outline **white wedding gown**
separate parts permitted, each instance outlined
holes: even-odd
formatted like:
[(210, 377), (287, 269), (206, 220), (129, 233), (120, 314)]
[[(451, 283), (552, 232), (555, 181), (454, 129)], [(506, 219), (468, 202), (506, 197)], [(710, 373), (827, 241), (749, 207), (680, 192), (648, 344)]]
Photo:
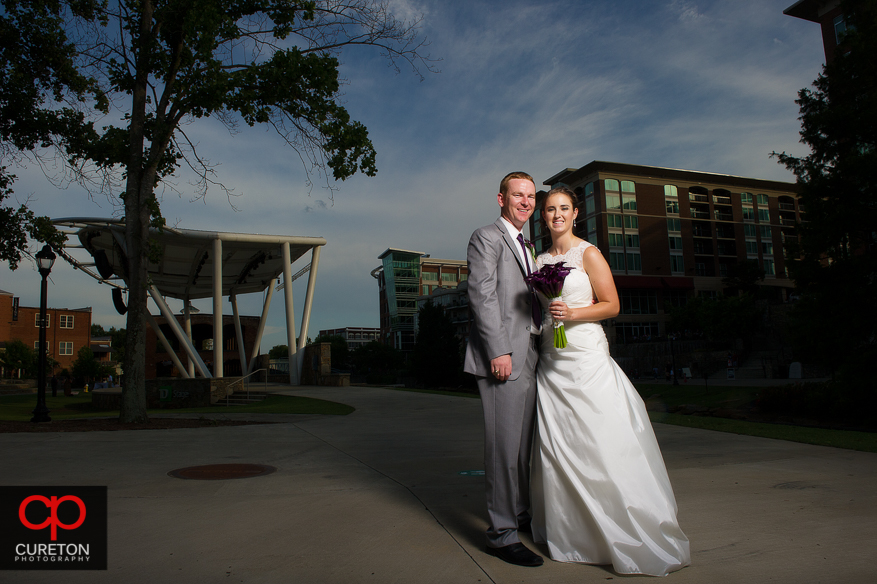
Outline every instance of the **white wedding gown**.
[[(552, 560), (596, 564), (611, 564), (618, 574), (664, 575), (690, 564), (689, 542), (677, 523), (677, 507), (668, 475), (642, 399), (624, 373), (610, 356), (606, 337), (600, 323), (566, 322), (567, 348), (554, 349), (552, 321), (549, 314), (543, 325), (542, 348), (537, 375), (537, 427), (531, 462), (532, 529), (535, 542), (547, 544)], [(582, 255), (590, 243), (583, 242), (562, 256), (539, 255), (536, 266), (563, 261), (576, 268), (565, 278), (562, 300), (572, 307), (590, 306), (594, 298), (590, 281), (582, 266)], [(544, 306), (549, 302), (540, 295)]]

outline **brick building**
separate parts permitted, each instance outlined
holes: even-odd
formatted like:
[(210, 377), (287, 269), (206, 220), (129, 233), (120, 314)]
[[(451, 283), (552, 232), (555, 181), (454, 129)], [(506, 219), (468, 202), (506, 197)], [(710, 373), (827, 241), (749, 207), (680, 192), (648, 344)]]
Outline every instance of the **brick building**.
[[(574, 234), (598, 246), (612, 269), (621, 304), (621, 314), (605, 323), (610, 342), (624, 343), (636, 339), (660, 337), (666, 334), (667, 308), (684, 303), (688, 297), (721, 295), (726, 287), (724, 280), (734, 265), (752, 259), (766, 274), (762, 285), (771, 291), (774, 301), (787, 300), (794, 286), (787, 274), (783, 251), (785, 242), (795, 236), (795, 223), (802, 218), (796, 184), (713, 173), (596, 161), (582, 167), (565, 169), (544, 182), (547, 187), (566, 185), (579, 195), (578, 218)], [(550, 235), (541, 220), (538, 206), (529, 224), (538, 254), (550, 246)], [(541, 190), (536, 196), (539, 206), (546, 193)]]
[[(53, 372), (58, 373), (63, 369), (70, 371), (80, 349), (90, 344), (90, 338), (92, 311), (91, 307), (74, 309), (60, 308), (46, 308), (46, 339), (48, 356), (58, 362)], [(20, 340), (30, 347), (38, 350), (40, 327), (40, 308), (20, 305), (19, 298), (8, 292), (0, 290), (0, 342), (4, 343), (14, 340)]]

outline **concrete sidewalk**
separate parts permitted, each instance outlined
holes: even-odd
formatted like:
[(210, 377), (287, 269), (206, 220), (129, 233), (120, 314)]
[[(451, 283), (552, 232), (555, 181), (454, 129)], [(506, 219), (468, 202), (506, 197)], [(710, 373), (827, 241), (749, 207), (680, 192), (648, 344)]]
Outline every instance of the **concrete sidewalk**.
[[(105, 572), (0, 571), (0, 582), (141, 583), (175, 582), (358, 583), (573, 582), (580, 584), (621, 578), (605, 567), (563, 564), (547, 560), (543, 568), (514, 567), (484, 553), (485, 507), (483, 477), (466, 472), (482, 469), (482, 425), (480, 400), (360, 387), (330, 388), (288, 388), (281, 392), (342, 402), (358, 408), (347, 417), (284, 416), (281, 424), (172, 430), (71, 433), (0, 434), (0, 485), (107, 485), (109, 494), (109, 569)], [(655, 428), (676, 494), (681, 526), (691, 540), (693, 564), (665, 580), (680, 583), (874, 583), (877, 577), (873, 556), (877, 542), (877, 455), (657, 424)], [(277, 466), (278, 472), (257, 478), (217, 481), (179, 480), (166, 474), (181, 467), (232, 462)]]

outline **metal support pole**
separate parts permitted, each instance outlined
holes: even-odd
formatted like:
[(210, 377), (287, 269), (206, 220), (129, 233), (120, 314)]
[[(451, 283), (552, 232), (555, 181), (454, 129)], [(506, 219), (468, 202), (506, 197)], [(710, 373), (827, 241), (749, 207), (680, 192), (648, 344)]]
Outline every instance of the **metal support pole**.
[(254, 344), (249, 362), (247, 373), (251, 373), (259, 355), (261, 340), (267, 320), (270, 305), (274, 290), (274, 285), (273, 281), (268, 286), (261, 316), (258, 327)]
[(318, 266), (319, 262), (321, 246), (315, 246), (312, 251), (312, 257), (303, 311), (301, 327), (299, 339), (299, 347), (304, 347), (307, 341), (307, 336), (312, 307)]
[(236, 338), (238, 346), (239, 356), (242, 375), (248, 370), (248, 365), (247, 363), (241, 324), (238, 307), (236, 300), (236, 294), (232, 293), (230, 295), (230, 301), (232, 306), (235, 328)]
[(150, 325), (156, 334), (157, 337), (169, 355), (172, 361), (184, 379), (191, 377), (183, 365), (172, 346), (164, 335), (155, 319), (151, 314), (148, 309), (144, 309), (144, 312)]
[(213, 342), (214, 370), (214, 377), (219, 378), (223, 377), (223, 346), (222, 291), (222, 240), (217, 237), (214, 241), (213, 250), (213, 317), (214, 321)]
[(288, 347), (289, 381), (291, 385), (298, 385), (298, 369), (295, 365), (295, 355), (297, 351), (294, 326), (294, 310), (291, 271), (291, 255), (288, 241), (282, 244), (283, 274), (286, 320)]
[(177, 338), (183, 345), (189, 359), (193, 361), (198, 371), (203, 377), (208, 378), (212, 377), (204, 362), (188, 338), (184, 333), (171, 310), (165, 302), (156, 286), (152, 283), (149, 289), (150, 295), (158, 307)]
[[(188, 297), (185, 299), (184, 310), (184, 326), (186, 335), (190, 343), (192, 342), (191, 307)], [(195, 366), (193, 361), (190, 357), (187, 361), (187, 370), (189, 378), (195, 378)]]

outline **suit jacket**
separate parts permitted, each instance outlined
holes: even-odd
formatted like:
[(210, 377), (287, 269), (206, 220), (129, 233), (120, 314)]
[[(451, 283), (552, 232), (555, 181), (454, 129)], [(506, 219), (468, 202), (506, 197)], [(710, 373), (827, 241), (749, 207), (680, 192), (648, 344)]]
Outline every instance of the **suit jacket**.
[(483, 377), (491, 376), (490, 360), (505, 354), (512, 354), (512, 372), (509, 379), (516, 379), (524, 367), (529, 346), (532, 323), (532, 296), (524, 279), (526, 268), (516, 250), (520, 245), (518, 241), (512, 239), (499, 218), (495, 223), (478, 229), (471, 236), (467, 249), (469, 306), (473, 316), (473, 326), (470, 331), (464, 366), (466, 372)]

